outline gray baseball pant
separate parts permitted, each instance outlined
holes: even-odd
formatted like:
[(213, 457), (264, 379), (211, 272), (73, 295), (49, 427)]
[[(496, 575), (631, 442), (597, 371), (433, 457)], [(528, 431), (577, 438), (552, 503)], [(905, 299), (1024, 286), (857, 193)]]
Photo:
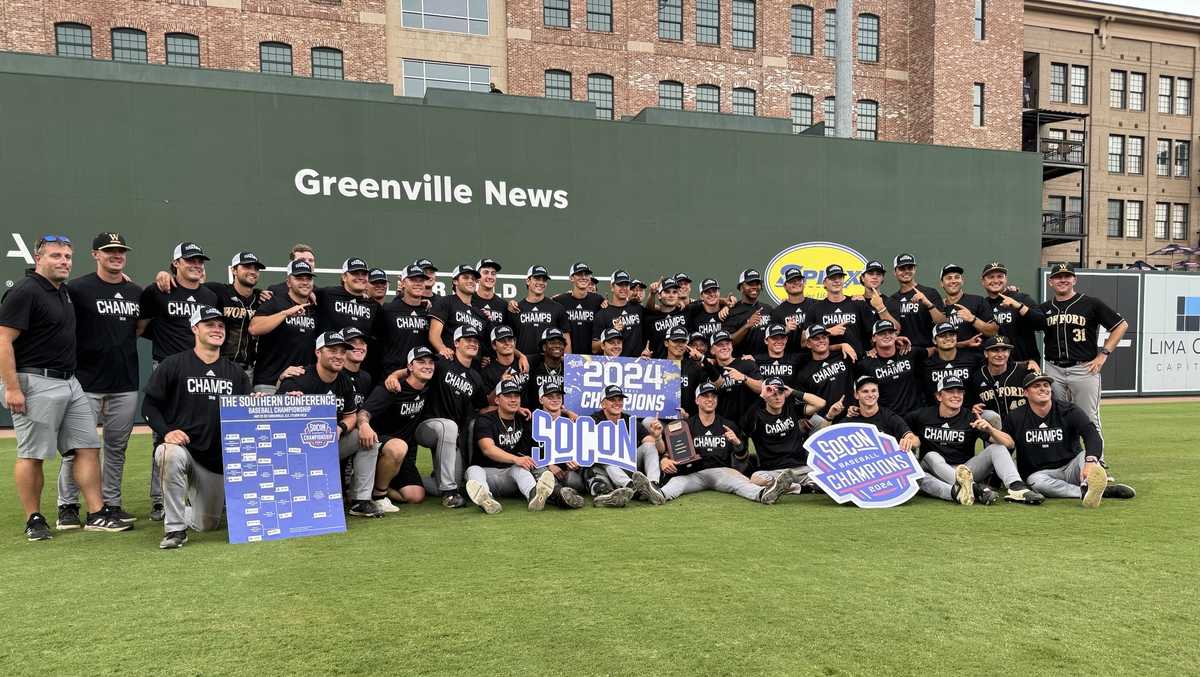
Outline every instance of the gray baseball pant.
[[(1003, 445), (991, 444), (985, 447), (981, 453), (974, 456), (963, 464), (971, 471), (975, 481), (982, 481), (994, 473), (999, 477), (1005, 487), (1021, 480), (1010, 452)], [(954, 483), (956, 466), (949, 464), (939, 452), (928, 452), (922, 458), (922, 466), (939, 480), (950, 485)]]
[(678, 475), (671, 478), (661, 489), (668, 500), (672, 500), (682, 495), (707, 490), (713, 490), (737, 495), (756, 502), (764, 488), (752, 483), (745, 475), (731, 468), (708, 468), (684, 475)]
[[(808, 477), (811, 472), (811, 467), (807, 465), (791, 468), (796, 478), (789, 490), (790, 493), (800, 493), (805, 482), (809, 481)], [(751, 481), (764, 482), (767, 484), (761, 486), (767, 486), (777, 478), (785, 469), (776, 469), (774, 470), (758, 470), (751, 474)]]
[(530, 471), (517, 465), (513, 465), (506, 468), (483, 467), (475, 465), (468, 467), (465, 473), (465, 480), (474, 480), (486, 486), (493, 497), (514, 496), (520, 496), (528, 499), (532, 494), (536, 485), (536, 481)]
[(1071, 462), (1061, 468), (1037, 471), (1029, 475), (1026, 482), (1033, 490), (1047, 497), (1060, 498), (1082, 498), (1083, 493), (1081, 487), (1081, 474), (1085, 464), (1085, 452), (1080, 452)]
[(339, 451), (339, 462), (353, 455), (354, 472), (351, 487), (351, 500), (370, 500), (374, 484), (376, 463), (378, 458), (379, 449), (378, 445), (367, 449), (362, 449), (357, 429), (340, 436), (338, 443)]
[[(101, 481), (102, 497), (105, 505), (122, 506), (121, 489), (128, 442), (137, 412), (138, 392), (117, 393), (86, 393), (97, 421), (103, 427), (103, 440), (101, 457), (102, 471)], [(63, 457), (58, 477), (58, 505), (79, 504), (79, 490), (73, 475), (74, 456)]]
[(1060, 367), (1048, 361), (1045, 366), (1045, 373), (1054, 379), (1052, 386), (1054, 398), (1072, 402), (1086, 413), (1100, 432), (1101, 428), (1099, 409), (1101, 397), (1101, 374), (1089, 373), (1086, 363), (1067, 368)]
[(418, 425), (415, 432), (415, 440), (421, 445), (432, 450), (434, 457), (436, 487), (425, 485), (429, 492), (444, 495), (456, 492), (463, 477), (463, 459), (458, 446), (459, 432), (459, 424), (451, 419), (440, 418), (426, 419)]
[(166, 533), (190, 528), (197, 531), (216, 529), (220, 524), (224, 510), (225, 496), (223, 475), (211, 472), (197, 463), (185, 446), (164, 443), (159, 445), (153, 454), (161, 473), (160, 484), (162, 488), (165, 513), (164, 529)]
[[(638, 466), (642, 468), (644, 473), (651, 482), (658, 483), (661, 478), (660, 458), (655, 443), (647, 442), (638, 447), (636, 453), (636, 461)], [(611, 465), (603, 465), (604, 470), (611, 482), (618, 488), (626, 487), (631, 480), (628, 473), (624, 469)]]

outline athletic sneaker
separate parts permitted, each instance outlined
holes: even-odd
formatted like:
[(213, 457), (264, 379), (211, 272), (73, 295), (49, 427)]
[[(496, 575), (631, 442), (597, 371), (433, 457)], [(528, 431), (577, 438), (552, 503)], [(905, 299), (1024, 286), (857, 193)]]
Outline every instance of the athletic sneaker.
[(395, 505), (386, 496), (384, 497), (376, 498), (372, 501), (375, 505), (383, 513), (393, 513), (400, 512), (400, 508)]
[(385, 513), (370, 500), (356, 500), (351, 503), (348, 513), (352, 516), (368, 518), (382, 518)]
[(160, 542), (159, 549), (175, 549), (180, 548), (188, 542), (187, 530), (180, 530), (166, 533)]
[(465, 506), (466, 502), (464, 498), (455, 490), (453, 493), (447, 494), (442, 498), (442, 505), (447, 508), (460, 508)]
[(1131, 499), (1135, 497), (1136, 493), (1134, 489), (1129, 485), (1117, 483), (1109, 483), (1106, 487), (1103, 493), (1103, 498)]
[(154, 503), (148, 518), (153, 521), (164, 521), (165, 515), (164, 505), (161, 503)]
[(985, 505), (989, 506), (995, 504), (997, 500), (997, 495), (990, 487), (982, 483), (975, 482), (973, 486), (974, 500), (976, 504)]
[(528, 504), (529, 511), (540, 511), (544, 509), (547, 500), (553, 492), (556, 484), (555, 476), (550, 472), (543, 472), (539, 477), (535, 486), (533, 494), (530, 498)]
[(631, 480), (627, 487), (633, 489), (636, 497), (649, 502), (653, 505), (662, 505), (667, 501), (661, 490), (650, 481), (647, 476), (640, 472), (635, 471), (630, 476)]
[(477, 505), (487, 514), (496, 514), (502, 511), (502, 506), (499, 502), (495, 500), (487, 486), (475, 480), (467, 480), (466, 487), (467, 494), (471, 501)]
[(1022, 484), (1018, 487), (1009, 488), (1005, 496), (1006, 501), (1031, 505), (1039, 505), (1043, 503), (1045, 499), (1043, 495)]
[(1080, 487), (1083, 491), (1082, 500), (1082, 506), (1089, 508), (1095, 508), (1099, 506), (1108, 486), (1106, 470), (1098, 463), (1091, 463), (1087, 472), (1084, 484)]
[(27, 521), (25, 532), (28, 541), (34, 541), (49, 540), (53, 538), (47, 522), (43, 515), (39, 513), (33, 513)]
[(132, 523), (122, 522), (116, 518), (105, 508), (98, 512), (88, 514), (85, 522), (84, 531), (118, 532), (132, 530), (134, 526)]
[(788, 492), (796, 479), (794, 471), (790, 468), (782, 471), (776, 476), (772, 483), (761, 491), (758, 499), (760, 503), (767, 505), (772, 505), (784, 494)]
[(114, 519), (127, 523), (133, 523), (137, 521), (137, 517), (123, 510), (121, 506), (117, 505), (110, 505), (106, 504), (104, 507)]
[(612, 507), (617, 508), (624, 507), (633, 496), (635, 492), (628, 487), (622, 487), (613, 491), (593, 497), (593, 507)]
[(79, 514), (80, 508), (80, 504), (66, 504), (58, 506), (58, 515), (55, 528), (59, 531), (64, 531), (78, 529), (82, 526)]
[(558, 493), (561, 505), (566, 508), (571, 509), (576, 509), (584, 507), (585, 503), (584, 497), (570, 487), (560, 487)]
[(955, 483), (952, 489), (953, 499), (961, 505), (972, 505), (975, 499), (973, 474), (969, 468), (964, 465), (958, 465), (955, 471)]

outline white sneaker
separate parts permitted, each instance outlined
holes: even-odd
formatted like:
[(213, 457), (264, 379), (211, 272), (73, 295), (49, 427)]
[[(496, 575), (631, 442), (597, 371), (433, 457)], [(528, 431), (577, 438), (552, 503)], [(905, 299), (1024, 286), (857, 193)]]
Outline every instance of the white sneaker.
[(551, 472), (545, 472), (538, 478), (534, 492), (528, 503), (528, 509), (531, 511), (540, 511), (544, 509), (547, 500), (552, 493), (556, 485), (556, 480), (554, 476)]
[(400, 508), (394, 505), (390, 499), (385, 497), (383, 498), (375, 499), (373, 502), (383, 513), (393, 513), (400, 512)]
[(480, 507), (487, 514), (496, 514), (502, 511), (502, 505), (493, 498), (487, 486), (480, 483), (474, 480), (468, 480), (466, 484), (466, 491), (470, 500)]

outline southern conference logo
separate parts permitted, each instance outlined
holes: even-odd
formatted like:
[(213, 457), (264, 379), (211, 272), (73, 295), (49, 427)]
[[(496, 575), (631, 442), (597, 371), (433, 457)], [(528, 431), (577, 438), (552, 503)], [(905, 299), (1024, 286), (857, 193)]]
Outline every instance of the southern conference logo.
[(879, 431), (874, 425), (858, 423), (844, 423), (826, 427), (809, 437), (803, 444), (810, 454), (811, 478), (828, 495), (840, 504), (849, 501), (862, 508), (885, 508), (903, 504), (918, 492), (917, 480), (926, 476), (913, 455), (901, 449), (894, 438)]
[(786, 301), (787, 296), (784, 286), (784, 276), (793, 269), (801, 270), (805, 279), (805, 295), (810, 298), (824, 299), (826, 295), (823, 285), (825, 267), (832, 264), (840, 264), (848, 275), (845, 292), (847, 296), (862, 295), (864, 291), (860, 278), (868, 261), (861, 253), (844, 245), (827, 242), (807, 242), (794, 245), (778, 253), (769, 263), (765, 272), (766, 290), (776, 302)]

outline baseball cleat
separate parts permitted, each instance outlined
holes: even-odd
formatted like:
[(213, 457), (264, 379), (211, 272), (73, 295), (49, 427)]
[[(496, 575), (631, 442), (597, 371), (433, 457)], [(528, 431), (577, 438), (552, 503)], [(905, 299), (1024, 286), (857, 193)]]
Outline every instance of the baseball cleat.
[(77, 504), (65, 504), (58, 506), (58, 515), (55, 528), (59, 531), (64, 531), (78, 529), (82, 527), (82, 525), (79, 514), (80, 506)]
[(617, 508), (624, 507), (633, 496), (635, 491), (627, 487), (623, 487), (604, 494), (593, 497), (593, 506), (598, 507), (612, 507)]
[(1136, 496), (1135, 490), (1129, 485), (1117, 483), (1109, 483), (1106, 487), (1103, 493), (1103, 498), (1131, 499)]
[(114, 518), (105, 508), (100, 511), (88, 514), (87, 518), (83, 527), (85, 531), (118, 532), (131, 530), (135, 526), (131, 523), (122, 522)]
[(627, 486), (634, 490), (635, 496), (649, 502), (653, 505), (663, 505), (666, 501), (665, 497), (662, 493), (648, 478), (645, 474), (635, 471), (630, 476), (630, 482)]
[(562, 506), (569, 509), (576, 509), (584, 507), (585, 501), (583, 497), (573, 489), (569, 487), (561, 487), (559, 491), (559, 496)]
[(148, 518), (153, 521), (163, 521), (165, 518), (165, 511), (163, 503), (154, 503)]
[(1098, 463), (1092, 463), (1086, 473), (1083, 487), (1082, 505), (1087, 508), (1095, 508), (1099, 506), (1108, 486), (1106, 470)]
[(27, 521), (25, 532), (28, 541), (36, 541), (49, 540), (53, 538), (47, 522), (44, 517), (39, 513), (34, 513)]
[(400, 508), (394, 505), (391, 500), (385, 497), (377, 498), (372, 501), (381, 512), (385, 513), (393, 513), (400, 512)]
[(791, 469), (785, 469), (779, 473), (769, 485), (760, 492), (759, 501), (766, 505), (772, 505), (784, 494), (789, 491), (795, 480), (795, 472)]
[(996, 493), (989, 487), (984, 484), (976, 482), (973, 486), (974, 499), (976, 504), (985, 505), (992, 505), (996, 503), (997, 499)]
[(188, 538), (186, 530), (167, 532), (160, 542), (159, 549), (176, 549), (181, 547), (188, 542)]
[(119, 505), (109, 505), (105, 504), (104, 508), (113, 518), (126, 523), (132, 523), (136, 522), (138, 518), (134, 515), (123, 510), (123, 508)]
[(1007, 502), (1021, 503), (1029, 505), (1039, 505), (1043, 503), (1045, 499), (1043, 495), (1027, 487), (1017, 489), (1009, 488), (1004, 498)]
[(457, 490), (453, 490), (452, 492), (443, 496), (442, 501), (443, 506), (451, 509), (464, 507), (466, 503), (465, 499), (459, 494)]
[(351, 503), (348, 511), (349, 515), (358, 517), (371, 518), (382, 518), (385, 513), (370, 500), (356, 500)]
[(487, 514), (496, 514), (502, 511), (502, 505), (494, 499), (486, 485), (474, 480), (468, 480), (466, 484), (466, 492), (471, 501), (481, 508)]
[(964, 465), (959, 465), (955, 470), (955, 483), (952, 491), (954, 500), (962, 505), (973, 505), (975, 498), (973, 475), (969, 468)]
[(556, 485), (556, 480), (551, 472), (543, 472), (538, 479), (534, 489), (533, 495), (529, 498), (528, 507), (529, 511), (540, 511), (544, 509), (547, 500), (553, 492)]

